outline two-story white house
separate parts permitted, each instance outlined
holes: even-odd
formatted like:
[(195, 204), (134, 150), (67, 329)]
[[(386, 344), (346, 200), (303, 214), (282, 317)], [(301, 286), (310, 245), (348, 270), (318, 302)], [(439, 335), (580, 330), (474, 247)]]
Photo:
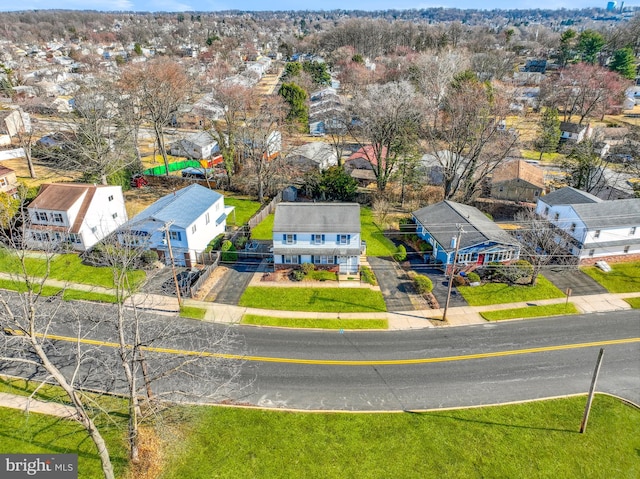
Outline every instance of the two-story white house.
[(273, 236), (273, 248), (274, 264), (276, 269), (290, 268), (294, 265), (305, 263), (313, 263), (320, 269), (336, 270), (340, 273), (349, 274), (358, 273), (360, 264), (361, 240), (360, 205), (355, 203), (290, 203), (284, 202), (277, 205), (274, 219)]
[(67, 183), (56, 183), (54, 184), (43, 184), (38, 195), (28, 206), (29, 223), (26, 230), (25, 240), (28, 247), (36, 249), (46, 249), (66, 244), (76, 251), (86, 251), (118, 228), (128, 220), (121, 186), (113, 186)]
[(582, 263), (593, 263), (599, 260), (616, 261), (640, 258), (640, 198), (625, 199), (606, 201), (590, 194), (567, 186), (539, 198), (535, 213), (544, 217), (559, 230), (556, 240), (565, 244), (566, 249)]
[(169, 245), (176, 266), (185, 266), (190, 267), (197, 262), (197, 254), (203, 252), (211, 240), (220, 234), (225, 232), (227, 215), (233, 211), (234, 207), (225, 207), (223, 195), (198, 184), (194, 184), (165, 196), (159, 199), (120, 228), (118, 236), (121, 243), (139, 245), (157, 252), (161, 261), (170, 264)]

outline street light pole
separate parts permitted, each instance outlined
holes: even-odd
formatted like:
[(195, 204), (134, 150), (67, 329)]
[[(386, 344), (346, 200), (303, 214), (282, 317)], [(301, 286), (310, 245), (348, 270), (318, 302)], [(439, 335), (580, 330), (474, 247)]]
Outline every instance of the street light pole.
[(457, 263), (457, 259), (460, 245), (461, 236), (463, 232), (463, 226), (460, 224), (455, 224), (458, 230), (457, 235), (455, 241), (455, 245), (454, 256), (448, 283), (448, 289), (445, 306), (443, 314), (442, 321), (446, 321), (449, 306), (453, 283), (453, 279), (455, 271), (455, 264)]

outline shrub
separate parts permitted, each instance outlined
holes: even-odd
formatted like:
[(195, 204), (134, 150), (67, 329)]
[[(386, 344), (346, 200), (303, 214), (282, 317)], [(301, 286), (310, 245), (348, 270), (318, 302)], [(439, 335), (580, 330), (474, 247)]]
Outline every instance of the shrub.
[(396, 250), (396, 251), (393, 256), (396, 261), (401, 262), (406, 260), (407, 256), (406, 249), (404, 245), (399, 245)]
[(232, 242), (226, 239), (222, 244), (221, 249), (222, 254), (221, 255), (221, 260), (227, 262), (235, 262), (238, 258), (238, 254)]
[(148, 265), (155, 263), (159, 259), (158, 254), (156, 251), (150, 250), (146, 250), (142, 252), (141, 256), (141, 260), (143, 264)]
[(301, 281), (305, 278), (305, 273), (301, 270), (297, 269), (293, 270), (292, 270), (289, 276), (292, 281)]
[(508, 265), (501, 265), (499, 268), (501, 277), (510, 282), (518, 284), (526, 284), (530, 282), (533, 271), (533, 267), (527, 260), (519, 260)]
[(236, 238), (234, 244), (235, 248), (238, 250), (243, 250), (245, 246), (248, 241), (248, 238), (244, 236), (239, 236), (241, 237)]
[(361, 280), (367, 283), (376, 286), (377, 282), (376, 278), (372, 270), (367, 266), (362, 266), (361, 269)]
[(414, 284), (416, 289), (418, 293), (423, 294), (431, 292), (433, 288), (433, 284), (430, 278), (424, 275), (416, 274), (413, 278)]
[(467, 280), (468, 278), (469, 282), (474, 283), (480, 282), (480, 275), (474, 272), (469, 272), (467, 275)]
[(467, 285), (467, 280), (463, 277), (459, 275), (455, 275), (453, 278), (453, 285), (457, 287), (458, 286), (463, 286)]
[(206, 253), (220, 249), (224, 238), (224, 233), (221, 233), (209, 243), (205, 249)]
[(306, 275), (315, 270), (315, 265), (312, 263), (303, 263), (301, 266), (302, 272)]

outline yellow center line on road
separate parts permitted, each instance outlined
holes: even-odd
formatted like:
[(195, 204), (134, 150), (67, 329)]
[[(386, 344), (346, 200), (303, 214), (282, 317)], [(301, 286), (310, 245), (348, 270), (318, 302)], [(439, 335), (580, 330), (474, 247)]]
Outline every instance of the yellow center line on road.
[[(593, 347), (634, 343), (640, 342), (640, 337), (608, 340), (552, 346), (491, 352), (452, 356), (428, 358), (382, 360), (328, 360), (268, 357), (228, 354), (154, 347), (144, 346), (140, 348), (145, 351), (176, 355), (210, 357), (246, 361), (295, 364), (342, 366), (375, 366), (421, 364), (447, 362), (510, 356)], [(47, 335), (48, 339), (80, 343), (106, 347), (119, 348), (118, 343), (87, 339), (51, 335)]]

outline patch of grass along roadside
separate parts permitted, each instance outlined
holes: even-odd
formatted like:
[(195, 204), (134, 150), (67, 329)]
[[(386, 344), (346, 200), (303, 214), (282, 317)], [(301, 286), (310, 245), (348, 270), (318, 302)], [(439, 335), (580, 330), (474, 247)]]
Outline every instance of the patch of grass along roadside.
[(557, 304), (536, 306), (481, 312), (480, 315), (485, 319), (491, 321), (520, 318), (527, 318), (544, 317), (561, 315), (576, 314), (579, 312), (573, 303), (561, 303)]
[[(48, 278), (75, 283), (86, 284), (108, 288), (114, 288), (112, 269), (107, 267), (93, 267), (82, 264), (80, 257), (75, 254), (54, 255), (49, 262)], [(4, 249), (0, 251), (0, 271), (13, 274), (21, 274), (22, 270), (19, 258), (14, 254)], [(28, 274), (35, 277), (42, 277), (47, 276), (47, 259), (26, 256), (24, 260)], [(131, 284), (136, 285), (142, 283), (147, 275), (143, 270), (134, 270), (129, 272), (129, 279)]]
[(591, 277), (612, 293), (640, 292), (640, 261), (635, 262), (610, 264), (612, 271), (607, 274), (595, 266), (582, 268), (582, 271)]
[(623, 299), (634, 309), (640, 309), (640, 297), (636, 297), (638, 298), (631, 298)]
[[(109, 303), (116, 303), (117, 299), (115, 295), (74, 289), (65, 289), (63, 294), (62, 299), (69, 301), (74, 300), (80, 300)], [(22, 293), (27, 291), (27, 287), (25, 283), (20, 281), (10, 280), (0, 278), (0, 289), (3, 289), (15, 291)], [(43, 296), (53, 296), (61, 292), (63, 288), (45, 285), (43, 286), (38, 285), (34, 288)]]
[(640, 476), (640, 458), (637, 453), (640, 446), (640, 411), (609, 396), (595, 395), (586, 435), (578, 432), (586, 400), (584, 396), (514, 405), (420, 413), (360, 414), (336, 413), (327, 414), (207, 407), (190, 408), (191, 417), (180, 428), (184, 435), (179, 444), (169, 443), (163, 479), (255, 478), (262, 479), (318, 478), (327, 479), (358, 478), (542, 478), (585, 478), (606, 476), (618, 479), (635, 479)]
[(383, 232), (375, 222), (371, 208), (361, 207), (360, 211), (361, 229), (361, 239), (366, 242), (367, 251), (366, 252), (367, 256), (392, 256), (396, 248), (392, 241), (388, 238), (384, 236)]
[(186, 318), (201, 320), (204, 319), (206, 313), (206, 309), (197, 307), (189, 306), (180, 306), (180, 316)]
[(543, 276), (539, 276), (535, 286), (516, 285), (510, 286), (504, 283), (488, 283), (478, 287), (464, 286), (458, 287), (458, 290), (470, 306), (478, 306), (540, 300), (565, 297), (564, 293), (557, 288)]
[(263, 221), (259, 223), (256, 227), (251, 230), (251, 238), (257, 240), (272, 240), (273, 238), (274, 213), (267, 215)]
[(240, 324), (291, 328), (312, 328), (337, 330), (344, 329), (354, 330), (365, 329), (388, 329), (388, 320), (384, 319), (343, 319), (297, 318), (286, 318), (245, 314)]
[(315, 288), (293, 287), (289, 288), (283, 287), (248, 287), (240, 299), (239, 306), (276, 310), (320, 312), (382, 312), (387, 310), (381, 292), (363, 288)]

